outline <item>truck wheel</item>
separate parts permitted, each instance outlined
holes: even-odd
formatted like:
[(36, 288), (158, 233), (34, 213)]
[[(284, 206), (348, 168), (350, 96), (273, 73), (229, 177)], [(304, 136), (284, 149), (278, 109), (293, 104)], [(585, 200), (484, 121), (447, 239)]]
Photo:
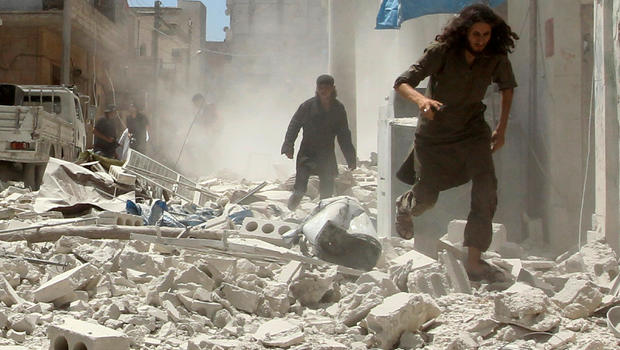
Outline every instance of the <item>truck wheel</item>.
[(37, 185), (36, 187), (35, 174), (35, 169), (36, 165), (31, 163), (23, 163), (23, 168), (22, 177), (25, 187), (29, 188), (33, 191), (39, 190), (38, 189)]
[(37, 164), (35, 167), (35, 182), (36, 190), (39, 190), (43, 182), (43, 178), (46, 168), (46, 163), (42, 164)]

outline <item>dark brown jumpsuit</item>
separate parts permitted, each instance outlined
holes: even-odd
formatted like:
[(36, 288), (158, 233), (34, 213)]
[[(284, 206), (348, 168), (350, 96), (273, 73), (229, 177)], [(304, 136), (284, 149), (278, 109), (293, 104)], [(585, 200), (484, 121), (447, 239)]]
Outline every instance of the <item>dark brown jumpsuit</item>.
[(517, 86), (512, 70), (511, 64), (506, 55), (482, 55), (476, 58), (471, 66), (466, 62), (464, 49), (448, 48), (446, 44), (435, 43), (426, 49), (423, 56), (396, 80), (395, 87), (405, 82), (415, 88), (424, 78), (430, 76), (426, 95), (444, 104), (444, 109), (435, 113), (435, 118), (431, 120), (421, 117), (415, 134), (414, 151), (419, 165), (416, 182), (411, 190), (398, 197), (396, 205), (399, 212), (417, 216), (434, 206), (440, 192), (472, 181), (471, 206), (464, 235), (464, 245), (474, 247), (486, 252), (492, 240), (492, 221), (497, 205), (497, 184), (491, 151), (491, 131), (484, 119), (484, 113), (486, 106), (481, 102), (490, 83), (496, 83), (500, 90), (513, 88)]
[(281, 150), (282, 155), (293, 151), (294, 144), (300, 129), (303, 129), (303, 137), (297, 157), (296, 164), (296, 179), (293, 192), (302, 195), (306, 193), (309, 176), (318, 174), (321, 199), (333, 196), (335, 178), (338, 174), (335, 152), (335, 139), (336, 137), (349, 167), (356, 167), (356, 152), (352, 142), (351, 134), (348, 124), (346, 111), (342, 103), (334, 98), (329, 110), (325, 110), (321, 104), (319, 98), (315, 96), (302, 103), (290, 121)]

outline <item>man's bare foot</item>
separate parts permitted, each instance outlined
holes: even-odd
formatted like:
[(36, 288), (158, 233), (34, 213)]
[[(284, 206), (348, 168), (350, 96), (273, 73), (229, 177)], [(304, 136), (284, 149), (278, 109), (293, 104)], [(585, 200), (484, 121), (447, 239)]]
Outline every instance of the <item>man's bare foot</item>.
[(485, 261), (480, 259), (480, 260), (473, 262), (467, 261), (465, 264), (465, 268), (469, 278), (472, 281), (486, 281), (491, 283), (498, 282), (505, 282), (506, 280), (505, 275), (497, 268), (491, 265)]

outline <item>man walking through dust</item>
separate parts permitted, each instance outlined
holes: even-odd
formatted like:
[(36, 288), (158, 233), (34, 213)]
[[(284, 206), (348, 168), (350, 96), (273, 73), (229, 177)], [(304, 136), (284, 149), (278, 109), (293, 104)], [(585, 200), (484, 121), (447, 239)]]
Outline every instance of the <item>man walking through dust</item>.
[(356, 169), (356, 152), (352, 142), (345, 109), (341, 102), (336, 99), (336, 91), (333, 78), (329, 75), (320, 75), (316, 82), (316, 96), (301, 104), (291, 120), (280, 152), (292, 160), (294, 153), (294, 144), (300, 129), (303, 128), (303, 137), (296, 161), (296, 175), (293, 193), (288, 202), (288, 208), (293, 211), (299, 204), (307, 189), (308, 180), (311, 175), (318, 175), (320, 180), (319, 187), (321, 199), (331, 197), (334, 190), (334, 180), (338, 173), (334, 148), (336, 136), (350, 170)]
[[(500, 272), (481, 259), (481, 252), (487, 251), (492, 239), (492, 221), (497, 205), (497, 185), (492, 154), (504, 145), (505, 135), (514, 89), (516, 85), (508, 55), (518, 37), (505, 22), (486, 5), (473, 5), (463, 9), (455, 18), (450, 21), (432, 45), (426, 49), (422, 57), (396, 80), (394, 87), (401, 96), (417, 104), (420, 109), (421, 116), (415, 137), (414, 150), (419, 167), (413, 188), (397, 199), (396, 227), (400, 236), (407, 239), (413, 237), (413, 216), (417, 216), (434, 206), (440, 192), (472, 181), (471, 206), (464, 234), (464, 245), (469, 249), (465, 267), (471, 280), (485, 280), (493, 282), (503, 277)], [(500, 122), (492, 133), (484, 118), (486, 106), (481, 102), (490, 83), (496, 83), (502, 94)], [(430, 75), (426, 97), (414, 89), (422, 80)]]

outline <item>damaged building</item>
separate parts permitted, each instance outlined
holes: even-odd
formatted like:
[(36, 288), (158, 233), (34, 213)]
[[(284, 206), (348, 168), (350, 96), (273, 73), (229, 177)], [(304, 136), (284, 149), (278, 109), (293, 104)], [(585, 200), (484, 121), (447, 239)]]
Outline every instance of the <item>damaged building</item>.
[[(620, 348), (620, 272), (618, 106), (620, 0), (490, 1), (521, 39), (510, 57), (518, 82), (504, 149), (494, 156), (499, 184), (499, 209), (492, 223), (493, 241), (482, 257), (499, 274), (493, 281), (477, 280), (467, 273), (464, 239), (470, 188), (465, 186), (443, 193), (437, 206), (415, 222), (415, 237), (407, 241), (394, 233), (395, 197), (410, 187), (398, 181), (394, 173), (410, 149), (420, 112), (391, 93), (394, 78), (417, 58), (454, 12), (431, 14), (396, 23), (398, 31), (375, 30), (382, 4), (403, 4), (407, 1), (226, 0), (230, 23), (223, 42), (207, 42), (207, 2), (184, 0), (163, 3), (158, 1), (1, 1), (0, 6), (0, 101), (0, 136), (18, 134), (44, 107), (23, 103), (27, 86), (74, 85), (88, 118), (98, 117), (109, 104), (139, 103), (152, 121), (153, 148), (144, 154), (128, 147), (123, 160), (109, 159), (87, 149), (74, 159), (45, 158), (37, 190), (24, 180), (0, 181), (0, 350), (44, 349), (61, 350), (134, 349), (173, 350), (230, 349), (352, 350), (375, 349), (495, 349), (603, 350)], [(296, 180), (291, 171), (275, 161), (287, 122), (303, 99), (313, 96), (317, 74), (332, 72), (347, 112), (359, 160), (354, 168), (339, 165), (332, 198), (321, 198), (320, 179), (311, 176), (306, 194), (295, 209), (287, 205)], [(191, 97), (198, 93), (219, 111), (217, 124), (206, 124)], [(499, 91), (490, 87), (485, 96), (487, 122), (493, 127), (499, 118)], [(202, 141), (187, 148), (192, 160), (178, 163), (191, 131)], [(29, 142), (6, 140), (14, 154), (32, 151)], [(209, 156), (220, 161), (209, 164), (238, 164), (240, 168), (203, 170)], [(223, 147), (208, 138), (223, 138)], [(263, 176), (273, 167), (276, 177)]]

